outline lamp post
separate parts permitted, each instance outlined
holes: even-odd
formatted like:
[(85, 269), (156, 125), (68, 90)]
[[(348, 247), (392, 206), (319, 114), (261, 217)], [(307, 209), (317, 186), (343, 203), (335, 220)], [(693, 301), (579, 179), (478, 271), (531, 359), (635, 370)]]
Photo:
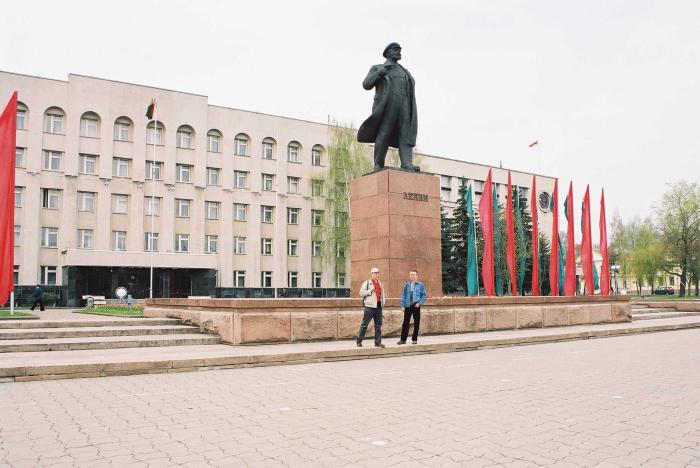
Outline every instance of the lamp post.
[(614, 283), (615, 287), (615, 295), (619, 295), (619, 291), (617, 279), (617, 274), (620, 270), (620, 265), (619, 265), (615, 263), (614, 264), (610, 266), (610, 268), (613, 274)]

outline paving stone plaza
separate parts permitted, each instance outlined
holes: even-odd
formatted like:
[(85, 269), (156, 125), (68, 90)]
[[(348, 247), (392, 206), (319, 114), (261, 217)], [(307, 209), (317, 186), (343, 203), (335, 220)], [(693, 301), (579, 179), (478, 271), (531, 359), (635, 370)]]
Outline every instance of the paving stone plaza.
[(198, 372), (2, 384), (0, 390), (0, 466), (461, 466), (700, 466), (700, 329), (452, 353), (325, 363)]

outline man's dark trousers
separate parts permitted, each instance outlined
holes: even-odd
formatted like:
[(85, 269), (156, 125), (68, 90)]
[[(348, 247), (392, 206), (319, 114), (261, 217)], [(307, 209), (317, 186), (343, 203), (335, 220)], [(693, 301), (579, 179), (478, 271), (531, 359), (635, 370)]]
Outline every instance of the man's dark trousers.
[(418, 338), (419, 329), (420, 325), (420, 307), (408, 307), (405, 308), (401, 334), (401, 341), (406, 341), (408, 336), (408, 332), (411, 316), (413, 316), (414, 326), (412, 336), (412, 340), (415, 342)]
[(35, 300), (32, 306), (31, 305), (31, 310), (33, 311), (37, 305), (39, 303), (40, 311), (44, 311), (45, 309), (43, 299), (35, 299)]
[(381, 304), (378, 304), (376, 308), (365, 307), (363, 319), (358, 334), (357, 343), (361, 343), (363, 340), (367, 330), (370, 321), (374, 319), (375, 334), (374, 338), (375, 344), (381, 343), (382, 310)]

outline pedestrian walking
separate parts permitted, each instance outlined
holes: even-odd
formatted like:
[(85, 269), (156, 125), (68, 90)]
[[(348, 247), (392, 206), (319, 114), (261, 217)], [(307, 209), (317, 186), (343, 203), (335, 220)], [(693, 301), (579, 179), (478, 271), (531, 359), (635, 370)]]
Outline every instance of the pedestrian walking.
[(45, 308), (43, 300), (43, 289), (37, 284), (32, 296), (34, 300), (33, 304), (31, 307), (32, 312), (35, 308), (38, 303), (41, 312), (45, 310)]
[(412, 336), (412, 344), (417, 344), (420, 324), (421, 313), (420, 311), (421, 305), (425, 304), (427, 297), (426, 290), (424, 284), (418, 280), (418, 272), (412, 269), (409, 274), (409, 281), (404, 284), (401, 306), (404, 310), (404, 315), (400, 340), (396, 343), (400, 345), (406, 344), (411, 317), (413, 317), (414, 325)]
[(375, 334), (374, 339), (376, 347), (384, 348), (385, 346), (381, 342), (382, 310), (386, 296), (386, 291), (379, 279), (380, 269), (374, 266), (370, 271), (371, 277), (362, 283), (359, 294), (363, 299), (364, 312), (363, 319), (358, 332), (357, 343), (357, 347), (362, 347), (362, 343), (370, 321), (374, 320)]

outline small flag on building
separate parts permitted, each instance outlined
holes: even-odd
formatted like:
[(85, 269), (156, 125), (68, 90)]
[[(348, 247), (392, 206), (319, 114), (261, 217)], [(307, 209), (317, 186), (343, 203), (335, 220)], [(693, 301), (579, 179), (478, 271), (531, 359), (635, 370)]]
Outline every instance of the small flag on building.
[(536, 140), (527, 146), (530, 148), (532, 148), (538, 145), (539, 144), (538, 140)]
[(147, 108), (146, 112), (146, 116), (148, 119), (152, 119), (154, 114), (156, 103), (155, 98), (153, 98), (151, 102)]

